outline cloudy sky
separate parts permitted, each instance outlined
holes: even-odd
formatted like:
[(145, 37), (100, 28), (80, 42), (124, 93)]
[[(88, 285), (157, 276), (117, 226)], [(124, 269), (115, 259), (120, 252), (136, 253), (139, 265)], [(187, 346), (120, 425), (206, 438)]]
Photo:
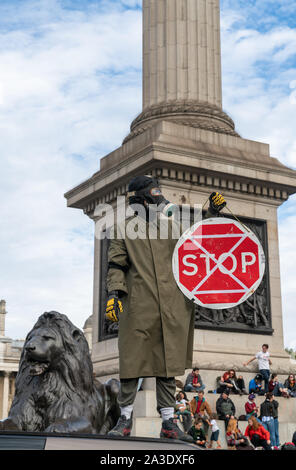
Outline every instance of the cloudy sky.
[[(93, 223), (79, 211), (66, 208), (65, 192), (98, 170), (100, 157), (119, 146), (129, 129), (130, 121), (141, 111), (141, 79), (142, 45), (141, 0), (0, 0), (0, 212), (1, 218), (0, 241), (0, 297), (7, 300), (7, 335), (16, 338), (24, 337), (40, 314), (51, 309), (67, 314), (80, 328), (91, 313), (92, 300), (93, 250)], [(240, 134), (247, 138), (270, 143), (272, 154), (291, 167), (296, 168), (296, 3), (289, 0), (221, 0), (224, 108), (235, 121)], [(296, 348), (295, 304), (296, 298), (294, 265), (296, 254), (294, 239), (296, 228), (296, 198), (292, 198), (279, 209), (281, 264), (285, 338), (285, 345)]]

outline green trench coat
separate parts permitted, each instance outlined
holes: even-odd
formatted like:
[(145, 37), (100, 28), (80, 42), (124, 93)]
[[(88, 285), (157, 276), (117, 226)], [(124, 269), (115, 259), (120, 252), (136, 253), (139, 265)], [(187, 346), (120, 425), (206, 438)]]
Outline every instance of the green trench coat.
[[(119, 239), (123, 234), (128, 224), (135, 224), (139, 233), (144, 236), (148, 230), (148, 224), (138, 216), (134, 216), (115, 226), (115, 238), (111, 240), (108, 255), (108, 261), (124, 268), (127, 272), (114, 268), (109, 268), (107, 279), (107, 285), (108, 291), (119, 290), (125, 292), (123, 299), (123, 312), (120, 316), (118, 345), (119, 349), (119, 366), (121, 379), (144, 377), (173, 377), (183, 375), (187, 369), (192, 367), (194, 328), (194, 304), (184, 296), (177, 286), (172, 272), (172, 259), (174, 248), (179, 238), (173, 239), (171, 228), (177, 229), (176, 222), (169, 220), (169, 239), (138, 238), (133, 240), (129, 238)], [(157, 229), (159, 233), (159, 223)]]

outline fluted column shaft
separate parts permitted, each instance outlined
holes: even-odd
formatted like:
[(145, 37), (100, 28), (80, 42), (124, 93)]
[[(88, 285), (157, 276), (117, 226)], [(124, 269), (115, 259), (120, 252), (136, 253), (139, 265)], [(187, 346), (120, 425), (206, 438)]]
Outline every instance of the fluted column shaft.
[(3, 419), (7, 418), (8, 414), (9, 396), (9, 379), (10, 375), (8, 371), (7, 373), (6, 370), (3, 375), (3, 384), (2, 411), (2, 419)]
[(219, 0), (143, 0), (143, 26), (144, 30), (143, 47), (143, 109), (159, 103), (177, 100), (195, 100), (209, 103), (222, 108), (221, 65), (220, 32), (220, 9)]
[(5, 326), (6, 308), (6, 304), (5, 300), (1, 300), (0, 303), (0, 336), (5, 336)]

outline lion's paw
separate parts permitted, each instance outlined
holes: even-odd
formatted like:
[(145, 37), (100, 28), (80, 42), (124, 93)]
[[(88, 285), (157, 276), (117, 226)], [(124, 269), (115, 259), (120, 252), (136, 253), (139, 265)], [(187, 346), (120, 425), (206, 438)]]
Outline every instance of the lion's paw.
[(69, 432), (69, 430), (67, 426), (64, 425), (66, 424), (60, 423), (53, 423), (45, 429), (45, 432), (52, 433), (65, 433)]

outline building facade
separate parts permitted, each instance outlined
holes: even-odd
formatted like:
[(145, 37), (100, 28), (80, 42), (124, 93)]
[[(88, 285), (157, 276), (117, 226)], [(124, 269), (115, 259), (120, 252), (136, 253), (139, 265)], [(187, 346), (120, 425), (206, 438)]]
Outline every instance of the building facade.
[(15, 380), (18, 370), (20, 358), (24, 342), (24, 340), (13, 340), (5, 335), (6, 304), (5, 300), (1, 300), (0, 303), (0, 419), (4, 419), (8, 416), (9, 410), (14, 396), (15, 386)]

